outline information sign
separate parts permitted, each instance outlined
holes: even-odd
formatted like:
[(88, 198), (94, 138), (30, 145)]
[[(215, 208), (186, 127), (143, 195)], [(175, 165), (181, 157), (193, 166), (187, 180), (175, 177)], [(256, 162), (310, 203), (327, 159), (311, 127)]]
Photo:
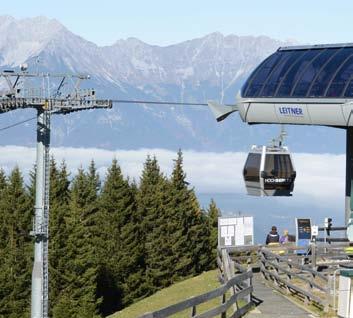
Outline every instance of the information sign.
[(297, 251), (297, 254), (305, 254), (306, 252), (306, 248), (309, 246), (312, 234), (311, 233), (311, 219), (309, 218), (297, 218), (295, 219), (296, 223), (296, 242), (297, 246), (301, 246), (305, 247), (305, 249)]
[(239, 217), (218, 217), (218, 246), (222, 248), (223, 247), (231, 247), (247, 245), (253, 245), (254, 241), (253, 232), (253, 217), (245, 216)]

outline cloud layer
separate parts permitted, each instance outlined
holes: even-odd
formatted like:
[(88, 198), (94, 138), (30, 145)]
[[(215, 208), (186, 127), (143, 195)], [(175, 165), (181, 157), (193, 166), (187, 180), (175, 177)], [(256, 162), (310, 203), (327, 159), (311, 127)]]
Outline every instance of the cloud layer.
[[(341, 204), (344, 198), (345, 170), (345, 156), (332, 154), (315, 154), (301, 153), (292, 155), (297, 172), (294, 196), (302, 200), (309, 200), (320, 205), (332, 205)], [(242, 170), (247, 154), (242, 152), (231, 152), (221, 153), (184, 151), (184, 166), (188, 180), (197, 191), (203, 193), (232, 193), (245, 194), (245, 190), (242, 177)], [(65, 160), (73, 176), (79, 167), (86, 167), (93, 158), (101, 175), (103, 178), (113, 158), (117, 159), (125, 175), (138, 180), (147, 155), (156, 155), (162, 171), (168, 175), (171, 173), (176, 153), (168, 150), (159, 149), (121, 150), (112, 151), (95, 148), (52, 148), (51, 153), (57, 161)], [(17, 164), (26, 176), (35, 163), (35, 148), (14, 146), (2, 146), (0, 150), (0, 165), (7, 173)]]

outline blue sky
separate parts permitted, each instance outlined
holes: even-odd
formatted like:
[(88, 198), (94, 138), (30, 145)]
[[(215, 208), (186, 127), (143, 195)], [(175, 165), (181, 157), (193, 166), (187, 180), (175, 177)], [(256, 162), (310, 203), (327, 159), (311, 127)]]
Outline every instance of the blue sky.
[(159, 0), (104, 0), (98, 1), (66, 0), (54, 1), (36, 0), (26, 1), (2, 1), (0, 14), (7, 14), (19, 18), (31, 17), (41, 15), (57, 19), (75, 33), (100, 45), (109, 45), (122, 38), (135, 37), (152, 44), (166, 45), (201, 36), (216, 31), (226, 34), (249, 35), (265, 35), (282, 40), (287, 39), (294, 39), (302, 43), (320, 43), (353, 42), (352, 26), (353, 22), (353, 1), (345, 0), (336, 1), (316, 0), (297, 0), (293, 1), (267, 0), (249, 0), (245, 1), (231, 0), (216, 1), (204, 0), (179, 0), (175, 1)]

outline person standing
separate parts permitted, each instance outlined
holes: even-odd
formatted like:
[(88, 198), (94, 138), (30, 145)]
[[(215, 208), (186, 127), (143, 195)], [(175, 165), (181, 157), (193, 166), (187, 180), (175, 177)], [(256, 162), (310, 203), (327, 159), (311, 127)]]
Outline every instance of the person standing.
[(279, 243), (281, 244), (285, 244), (289, 242), (289, 233), (287, 229), (286, 228), (283, 232), (283, 234), (280, 238)]
[(267, 236), (266, 239), (266, 245), (270, 244), (271, 243), (278, 243), (280, 238), (278, 232), (277, 233), (277, 228), (276, 226), (272, 226), (271, 230)]

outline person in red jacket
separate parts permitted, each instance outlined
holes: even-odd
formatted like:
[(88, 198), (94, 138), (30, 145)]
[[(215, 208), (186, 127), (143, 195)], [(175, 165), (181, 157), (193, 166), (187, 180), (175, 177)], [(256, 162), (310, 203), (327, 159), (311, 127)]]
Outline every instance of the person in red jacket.
[(266, 245), (270, 244), (271, 243), (278, 243), (280, 238), (278, 232), (277, 233), (277, 228), (276, 226), (272, 226), (271, 230), (267, 236), (266, 239)]

